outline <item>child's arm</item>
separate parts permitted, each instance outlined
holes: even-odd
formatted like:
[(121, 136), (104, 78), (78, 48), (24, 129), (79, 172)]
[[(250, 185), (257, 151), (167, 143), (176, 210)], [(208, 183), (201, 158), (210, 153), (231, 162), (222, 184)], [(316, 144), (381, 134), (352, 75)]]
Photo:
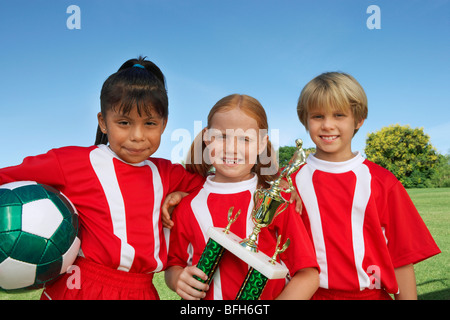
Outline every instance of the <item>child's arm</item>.
[(303, 209), (301, 197), (299, 195), (295, 189), (291, 192), (291, 196), (290, 201), (291, 205), (295, 200), (296, 205), (295, 206), (295, 211), (300, 214), (302, 213), (302, 207)]
[(170, 229), (173, 227), (173, 223), (171, 219), (171, 214), (174, 208), (181, 200), (186, 195), (202, 185), (203, 185), (205, 178), (197, 174), (189, 172), (179, 164), (173, 164), (168, 160), (163, 162), (170, 177), (168, 187), (168, 194), (161, 207), (162, 221), (163, 227)]
[[(296, 189), (294, 187), (294, 189), (290, 194), (290, 198), (289, 203), (291, 204), (295, 202), (295, 211), (300, 214), (302, 213), (302, 207), (303, 209), (301, 197), (299, 195)], [(289, 185), (288, 181), (284, 179), (282, 179), (280, 183), (280, 186), (284, 189), (289, 189), (290, 186)]]
[(172, 228), (174, 224), (171, 218), (173, 210), (174, 210), (175, 206), (179, 204), (181, 202), (182, 198), (189, 194), (184, 192), (179, 191), (175, 191), (175, 192), (168, 194), (163, 203), (161, 208), (162, 220), (163, 227), (170, 229)]
[(168, 287), (174, 291), (182, 298), (186, 300), (198, 300), (204, 298), (206, 295), (205, 291), (209, 289), (208, 285), (197, 280), (193, 276), (195, 275), (202, 279), (207, 280), (207, 275), (195, 266), (189, 266), (184, 268), (180, 266), (172, 266), (165, 271), (165, 281)]
[(0, 185), (11, 182), (18, 181), (24, 181), (29, 180), (52, 186), (60, 190), (65, 184), (65, 178), (60, 166), (57, 154), (55, 150), (52, 150), (47, 153), (36, 156), (30, 156), (25, 158), (21, 164), (0, 169)]
[(178, 164), (173, 164), (167, 159), (165, 164), (169, 166), (168, 170), (170, 177), (169, 187), (168, 190), (168, 194), (175, 191), (180, 191), (190, 193), (199, 187), (203, 185), (205, 181), (205, 177), (203, 177), (195, 173), (188, 172), (182, 165)]
[(417, 300), (417, 295), (416, 282), (414, 268), (413, 264), (409, 264), (404, 266), (394, 269), (399, 289), (399, 294), (394, 295), (396, 300)]
[(300, 270), (299, 270), (285, 287), (276, 300), (309, 300), (318, 288), (319, 286), (319, 274), (317, 268), (305, 268)]

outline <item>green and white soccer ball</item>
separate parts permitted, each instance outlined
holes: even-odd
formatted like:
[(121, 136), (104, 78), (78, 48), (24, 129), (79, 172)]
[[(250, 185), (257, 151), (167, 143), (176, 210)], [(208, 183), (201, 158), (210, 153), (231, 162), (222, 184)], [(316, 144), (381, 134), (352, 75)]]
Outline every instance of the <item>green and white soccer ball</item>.
[(27, 288), (36, 288), (66, 272), (76, 259), (80, 246), (80, 240), (78, 236), (78, 215), (76, 209), (67, 197), (52, 187), (29, 181), (23, 181), (5, 184), (0, 186), (0, 288), (8, 290)]

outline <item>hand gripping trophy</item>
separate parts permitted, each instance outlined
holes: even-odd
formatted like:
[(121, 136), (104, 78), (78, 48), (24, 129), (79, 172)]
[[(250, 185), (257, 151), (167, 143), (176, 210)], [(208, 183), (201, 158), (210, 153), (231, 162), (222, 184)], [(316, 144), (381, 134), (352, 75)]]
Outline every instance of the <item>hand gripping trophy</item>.
[[(288, 270), (276, 261), (277, 255), (283, 252), (288, 248), (290, 242), (289, 238), (281, 247), (281, 234), (278, 239), (274, 254), (271, 259), (266, 255), (258, 250), (257, 239), (261, 229), (270, 225), (275, 217), (284, 211), (287, 207), (289, 203), (281, 196), (281, 192), (289, 193), (294, 190), (293, 184), (290, 176), (299, 169), (300, 166), (305, 163), (306, 158), (301, 139), (296, 139), (296, 150), (288, 165), (283, 170), (275, 181), (271, 182), (269, 189), (257, 189), (254, 194), (254, 208), (252, 212), (252, 220), (255, 225), (252, 232), (247, 238), (243, 240), (230, 231), (230, 227), (240, 214), (240, 209), (233, 217), (232, 215), (234, 208), (230, 208), (228, 212), (228, 224), (226, 228), (210, 227), (207, 232), (209, 239), (197, 265), (197, 267), (208, 275), (208, 280), (196, 279), (209, 284), (212, 280), (215, 271), (225, 250), (229, 251), (245, 262), (250, 266), (247, 276), (236, 296), (236, 300), (257, 300), (263, 291), (268, 279), (281, 279), (287, 276)], [(283, 189), (280, 185), (284, 177), (289, 183), (289, 189)]]

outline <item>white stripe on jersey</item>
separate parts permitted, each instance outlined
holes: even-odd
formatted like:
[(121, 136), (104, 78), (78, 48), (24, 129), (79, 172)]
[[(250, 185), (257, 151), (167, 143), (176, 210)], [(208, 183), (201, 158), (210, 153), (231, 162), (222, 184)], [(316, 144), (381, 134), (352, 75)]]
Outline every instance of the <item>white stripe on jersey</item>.
[[(151, 168), (153, 180), (154, 196), (154, 200), (153, 217), (152, 215), (153, 223), (154, 236), (155, 240), (154, 257), (157, 263), (157, 267), (155, 268), (154, 272), (158, 272), (162, 270), (163, 264), (159, 257), (161, 240), (160, 238), (161, 236), (159, 233), (160, 209), (162, 203), (163, 197), (163, 187), (160, 175), (158, 169), (154, 163), (146, 159), (145, 164)], [(168, 244), (168, 233), (164, 233), (164, 237), (166, 238)]]
[(129, 271), (133, 263), (135, 254), (135, 250), (131, 245), (127, 243), (126, 216), (124, 202), (118, 182), (114, 167), (113, 158), (109, 152), (106, 152), (100, 145), (99, 148), (93, 150), (90, 154), (90, 158), (91, 164), (103, 188), (109, 206), (113, 227), (113, 233), (121, 240), (120, 259), (118, 270)]
[(312, 178), (316, 170), (307, 165), (296, 175), (296, 183), (298, 187), (298, 190), (302, 199), (308, 199), (308, 201), (303, 201), (305, 208), (308, 212), (308, 216), (310, 221), (311, 231), (313, 239), (317, 260), (320, 267), (320, 272), (319, 276), (320, 282), (320, 287), (323, 288), (328, 289), (328, 268), (326, 252), (325, 243), (317, 197), (315, 193)]
[(370, 280), (362, 265), (365, 253), (365, 245), (363, 231), (365, 212), (371, 193), (371, 175), (368, 167), (364, 165), (361, 165), (352, 170), (356, 177), (356, 182), (353, 201), (351, 217), (353, 249), (356, 269), (357, 271), (359, 284), (361, 290), (370, 286)]
[[(191, 202), (192, 211), (203, 234), (206, 244), (209, 238), (207, 235), (207, 230), (213, 226), (212, 216), (207, 205), (207, 200), (210, 193), (206, 188), (202, 188), (199, 192)], [(218, 267), (213, 277), (213, 283), (212, 281), (214, 296), (214, 300), (223, 300), (222, 294), (220, 272), (220, 268)]]
[(210, 192), (203, 188), (199, 192), (191, 202), (191, 207), (195, 217), (202, 231), (206, 244), (209, 238), (207, 235), (207, 231), (213, 224), (212, 218), (207, 205), (207, 199)]

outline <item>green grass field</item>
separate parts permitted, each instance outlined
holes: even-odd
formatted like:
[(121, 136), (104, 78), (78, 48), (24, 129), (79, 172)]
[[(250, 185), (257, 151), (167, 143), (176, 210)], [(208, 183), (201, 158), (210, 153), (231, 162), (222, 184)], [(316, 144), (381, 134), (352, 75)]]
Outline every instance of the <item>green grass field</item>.
[[(424, 300), (450, 300), (450, 280), (447, 273), (447, 269), (450, 265), (450, 239), (449, 235), (450, 219), (450, 188), (432, 189), (408, 189), (409, 194), (442, 252), (438, 255), (415, 265), (417, 287), (419, 299)], [(30, 300), (39, 299), (41, 290), (35, 290), (15, 293), (0, 292), (0, 300)], [(163, 273), (160, 273), (155, 276), (154, 281), (162, 300), (180, 300), (176, 294), (166, 287)]]
[(449, 235), (450, 223), (450, 188), (432, 188), (428, 189), (408, 189), (408, 192), (435, 240), (441, 251), (441, 254), (421, 262), (415, 265), (416, 280), (419, 299), (428, 300), (434, 300), (438, 299), (445, 300), (450, 300), (450, 280), (447, 272), (450, 265), (450, 239)]

